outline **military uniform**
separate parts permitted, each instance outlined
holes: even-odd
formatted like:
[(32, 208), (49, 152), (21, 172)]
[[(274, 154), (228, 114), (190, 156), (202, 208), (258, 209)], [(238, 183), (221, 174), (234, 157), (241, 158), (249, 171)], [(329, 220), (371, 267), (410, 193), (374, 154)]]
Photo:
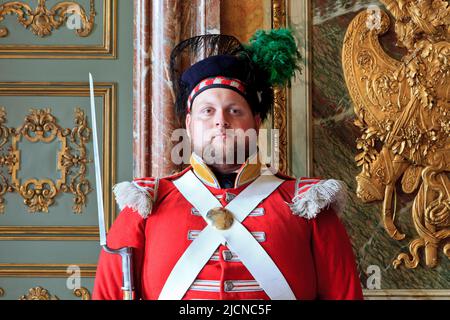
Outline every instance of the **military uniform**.
[[(341, 204), (345, 196), (345, 189), (339, 181), (300, 178), (296, 179), (278, 174), (282, 181), (281, 185), (259, 204), (242, 223), (272, 259), (286, 280), (296, 299), (362, 299), (362, 293), (351, 245), (343, 225), (336, 214), (336, 206)], [(179, 259), (207, 224), (196, 208), (183, 196), (174, 184), (181, 177), (191, 171), (224, 207), (261, 175), (261, 165), (248, 160), (237, 172), (234, 185), (229, 188), (222, 188), (216, 176), (199, 156), (193, 154), (190, 161), (192, 165), (180, 173), (166, 178), (139, 178), (130, 183), (119, 184), (115, 191), (117, 200), (122, 210), (108, 234), (108, 246), (114, 248), (129, 246), (134, 248), (134, 266), (136, 298), (147, 299), (158, 299), (171, 272)], [(268, 295), (247, 269), (238, 255), (225, 244), (220, 244), (183, 295), (182, 299), (269, 299)], [(93, 299), (121, 299), (121, 261), (119, 256), (101, 252), (99, 260), (93, 295)]]
[[(278, 174), (269, 174), (254, 156), (249, 158), (234, 175), (215, 175), (199, 156), (192, 152), (190, 167), (179, 174), (164, 178), (139, 178), (130, 183), (120, 183), (115, 188), (116, 199), (122, 211), (114, 223), (108, 235), (107, 243), (109, 248), (134, 247), (133, 255), (136, 298), (151, 299), (361, 299), (362, 295), (351, 245), (345, 230), (334, 209), (345, 197), (344, 185), (336, 180), (296, 179)], [(183, 116), (199, 112), (193, 101), (205, 91), (214, 88), (231, 90), (245, 99), (248, 105), (232, 106), (240, 112), (229, 112), (231, 108), (212, 103), (211, 110), (228, 111), (220, 118), (206, 117), (195, 120), (207, 128), (219, 130), (244, 128), (243, 122), (255, 124), (253, 129), (257, 130), (256, 115), (261, 122), (266, 119), (274, 104), (273, 87), (287, 85), (301, 63), (295, 40), (289, 30), (279, 29), (255, 34), (249, 46), (244, 46), (235, 37), (223, 35), (203, 35), (184, 40), (171, 51), (170, 70), (177, 114)], [(121, 257), (102, 252), (99, 261), (93, 296), (94, 299), (122, 299)], [(189, 66), (186, 61), (202, 59)], [(202, 138), (211, 139), (205, 131)], [(193, 143), (199, 145), (198, 136)]]

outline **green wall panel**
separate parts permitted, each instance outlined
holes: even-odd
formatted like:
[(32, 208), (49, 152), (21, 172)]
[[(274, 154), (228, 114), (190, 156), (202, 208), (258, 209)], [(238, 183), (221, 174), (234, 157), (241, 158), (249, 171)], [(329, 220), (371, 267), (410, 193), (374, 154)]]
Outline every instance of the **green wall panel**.
[[(93, 74), (95, 82), (115, 83), (116, 87), (116, 124), (113, 129), (116, 134), (115, 152), (113, 156), (116, 167), (115, 177), (117, 182), (132, 179), (132, 116), (133, 16), (133, 1), (118, 0), (117, 5), (117, 58), (104, 60), (102, 56), (79, 59), (10, 59), (0, 58), (0, 82), (12, 83), (31, 82), (44, 83), (42, 82), (62, 83), (87, 82), (89, 71)], [(98, 242), (93, 240), (78, 241), (48, 240), (35, 240), (0, 240), (0, 287), (5, 293), (0, 299), (16, 299), (28, 293), (28, 289), (40, 286), (62, 299), (81, 299), (73, 294), (73, 290), (67, 288), (67, 279), (70, 274), (64, 275), (65, 266), (80, 263), (82, 270), (88, 270), (89, 274), (82, 273), (81, 286), (86, 288), (92, 293), (96, 265), (100, 248)], [(95, 190), (87, 195), (86, 206), (81, 214), (72, 213), (73, 197), (70, 193), (58, 195), (53, 206), (49, 207), (49, 212), (29, 213), (20, 196), (16, 193), (5, 194), (5, 212), (0, 215), (0, 227), (9, 226), (36, 226), (44, 228), (48, 226), (97, 226), (97, 204)], [(42, 96), (2, 95), (0, 99), (0, 106), (4, 108), (7, 114), (7, 127), (17, 127), (22, 123), (30, 108), (50, 108), (52, 113), (58, 118), (58, 124), (65, 128), (74, 128), (74, 107), (82, 108), (90, 120), (89, 98), (77, 96)], [(19, 24), (14, 16), (7, 16), (0, 26), (9, 28), (9, 36), (0, 39), (0, 46), (6, 44), (51, 45), (101, 45), (103, 33), (103, 0), (95, 0), (96, 26), (90, 36), (83, 38), (77, 36), (72, 30), (62, 27), (46, 38), (39, 38)], [(22, 156), (20, 178), (58, 178), (58, 173), (55, 169), (56, 159), (55, 153), (60, 147), (58, 141), (50, 144), (32, 143), (23, 140), (19, 143)], [(103, 128), (102, 111), (98, 109), (103, 103), (103, 98), (96, 97), (98, 127)], [(90, 163), (86, 177), (95, 189), (95, 178), (94, 167)], [(27, 269), (30, 265), (34, 271), (28, 275), (18, 272), (14, 274), (8, 273), (6, 269), (19, 270)], [(93, 161), (92, 140), (87, 145), (88, 158)], [(38, 273), (46, 269), (50, 270), (57, 267), (58, 271), (46, 276)], [(89, 0), (78, 0), (85, 8), (89, 8)], [(47, 7), (53, 6), (58, 0), (47, 0)], [(37, 6), (37, 1), (25, 1), (33, 8)], [(102, 144), (102, 130), (99, 130), (100, 138)], [(54, 265), (48, 268), (41, 265)]]

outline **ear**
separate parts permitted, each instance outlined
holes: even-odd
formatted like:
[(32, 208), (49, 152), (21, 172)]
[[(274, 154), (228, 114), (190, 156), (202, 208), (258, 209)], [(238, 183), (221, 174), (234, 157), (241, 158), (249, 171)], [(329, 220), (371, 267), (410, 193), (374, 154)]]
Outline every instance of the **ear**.
[(191, 116), (189, 112), (186, 116), (185, 123), (186, 127), (186, 131), (189, 138), (191, 138), (190, 129), (191, 119), (192, 121)]

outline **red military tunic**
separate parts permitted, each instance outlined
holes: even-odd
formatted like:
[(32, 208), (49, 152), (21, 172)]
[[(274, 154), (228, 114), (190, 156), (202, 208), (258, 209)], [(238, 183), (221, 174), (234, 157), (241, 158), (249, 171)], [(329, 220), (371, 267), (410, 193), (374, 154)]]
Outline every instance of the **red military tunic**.
[[(321, 183), (316, 179), (294, 179), (283, 176), (284, 182), (269, 197), (262, 201), (242, 223), (253, 235), (273, 260), (287, 281), (297, 299), (362, 299), (362, 293), (351, 245), (344, 227), (328, 202), (319, 203), (319, 208), (324, 207), (316, 217), (314, 211), (320, 201), (310, 196)], [(260, 166), (247, 163), (239, 169), (234, 188), (222, 189), (213, 173), (195, 154), (191, 159), (192, 166), (177, 175), (160, 179), (146, 178), (134, 180), (140, 191), (146, 190), (151, 212), (147, 217), (141, 204), (125, 206), (109, 231), (107, 241), (109, 247), (114, 248), (129, 246), (134, 247), (134, 266), (135, 286), (137, 298), (146, 299), (157, 299), (172, 269), (190, 244), (207, 224), (194, 207), (185, 199), (172, 182), (191, 169), (224, 206), (247, 187), (259, 175)], [(236, 255), (224, 245), (220, 245), (182, 299), (270, 299)], [(122, 280), (120, 256), (109, 254), (102, 251), (99, 259), (93, 295), (93, 299), (122, 299), (121, 285)], [(307, 209), (311, 212), (297, 212)], [(297, 202), (297, 206), (291, 204)]]

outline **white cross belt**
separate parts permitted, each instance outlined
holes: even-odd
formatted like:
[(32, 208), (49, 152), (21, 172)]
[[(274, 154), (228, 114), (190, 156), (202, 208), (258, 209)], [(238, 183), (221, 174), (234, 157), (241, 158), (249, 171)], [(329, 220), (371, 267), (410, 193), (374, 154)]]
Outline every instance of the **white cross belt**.
[[(226, 243), (230, 249), (236, 252), (242, 262), (269, 297), (273, 300), (296, 300), (295, 296), (281, 272), (268, 254), (247, 229), (241, 223), (255, 208), (258, 204), (276, 190), (283, 180), (271, 174), (260, 176), (229, 203), (225, 208), (232, 212), (234, 216), (234, 220), (230, 228), (226, 230), (219, 230), (208, 224), (199, 235), (189, 246), (180, 258), (172, 270), (159, 296), (159, 300), (181, 300), (200, 272), (221, 243)], [(222, 206), (219, 202), (196, 176), (191, 170), (173, 182), (181, 193), (199, 212), (208, 223), (206, 216), (209, 210)]]

